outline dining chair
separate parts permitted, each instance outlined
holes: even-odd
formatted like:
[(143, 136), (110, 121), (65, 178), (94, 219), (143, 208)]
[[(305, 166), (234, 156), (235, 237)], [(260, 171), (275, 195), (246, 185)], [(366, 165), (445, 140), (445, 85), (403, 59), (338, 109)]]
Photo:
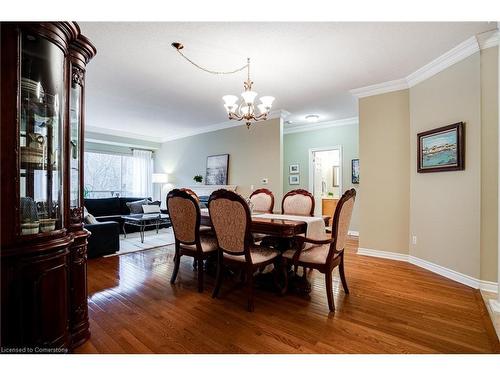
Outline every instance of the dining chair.
[(271, 213), (273, 212), (274, 204), (274, 197), (273, 193), (269, 190), (264, 188), (260, 188), (252, 192), (249, 198), (253, 205), (253, 209), (260, 212)]
[(286, 193), (282, 200), (282, 214), (294, 215), (301, 216), (313, 216), (314, 214), (315, 203), (314, 198), (312, 194), (306, 190), (302, 189), (296, 189)]
[[(294, 237), (297, 248), (288, 250), (283, 253), (283, 257), (287, 264), (292, 264), (296, 267), (301, 266), (317, 270), (325, 275), (325, 280), (328, 305), (331, 312), (335, 311), (333, 296), (332, 275), (334, 268), (338, 266), (341, 281), (345, 293), (349, 295), (349, 290), (347, 285), (344, 268), (344, 251), (355, 200), (356, 192), (353, 188), (344, 193), (337, 205), (333, 218), (333, 229), (330, 238), (323, 240), (314, 240), (306, 237), (298, 236)], [(306, 243), (314, 245), (311, 247), (304, 249)]]
[[(198, 205), (200, 205), (200, 201), (199, 197), (192, 189), (188, 188), (181, 188), (180, 190), (185, 192), (192, 196), (196, 201)], [(201, 225), (200, 228), (200, 232), (204, 234), (210, 235), (214, 235), (210, 226)], [(196, 266), (194, 263), (194, 267), (196, 268)]]
[(216, 282), (213, 294), (214, 299), (218, 296), (221, 286), (225, 267), (240, 269), (246, 277), (248, 293), (248, 311), (254, 311), (253, 293), (254, 285), (253, 274), (261, 267), (274, 263), (275, 269), (279, 270), (280, 260), (280, 252), (274, 249), (255, 244), (251, 232), (251, 213), (245, 199), (235, 192), (222, 189), (212, 193), (208, 202), (210, 217), (216, 236), (219, 249)]
[(175, 238), (175, 245), (174, 268), (170, 282), (174, 285), (179, 269), (181, 256), (186, 255), (194, 258), (194, 262), (198, 272), (198, 291), (203, 292), (203, 261), (213, 254), (217, 251), (217, 242), (214, 236), (200, 232), (200, 208), (195, 198), (187, 192), (179, 189), (174, 189), (167, 194), (167, 206)]
[(185, 192), (192, 196), (196, 201), (199, 205), (200, 201), (200, 200), (198, 196), (192, 189), (186, 188), (182, 188), (178, 190), (180, 190)]

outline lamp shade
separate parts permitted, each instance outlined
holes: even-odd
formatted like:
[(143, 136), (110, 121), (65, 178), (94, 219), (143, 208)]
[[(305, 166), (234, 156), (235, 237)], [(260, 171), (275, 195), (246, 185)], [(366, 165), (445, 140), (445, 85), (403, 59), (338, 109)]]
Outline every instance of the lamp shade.
[(258, 94), (256, 93), (258, 92), (250, 91), (244, 91), (241, 95), (243, 98), (244, 102), (248, 105), (254, 104), (253, 103)]
[(168, 175), (165, 173), (153, 173), (152, 176), (152, 182), (155, 183), (167, 183), (168, 181)]
[(226, 95), (221, 98), (224, 100), (226, 106), (231, 107), (236, 104), (237, 100), (238, 102), (238, 97), (234, 95)]
[(260, 99), (261, 103), (267, 108), (269, 109), (271, 108), (273, 103), (275, 99), (274, 97), (270, 96), (262, 96)]

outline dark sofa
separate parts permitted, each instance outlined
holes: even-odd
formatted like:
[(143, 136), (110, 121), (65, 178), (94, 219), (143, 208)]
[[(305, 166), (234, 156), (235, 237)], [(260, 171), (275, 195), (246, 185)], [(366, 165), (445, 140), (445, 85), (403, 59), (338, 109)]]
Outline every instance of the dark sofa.
[[(123, 222), (122, 215), (129, 215), (130, 211), (126, 203), (147, 199), (151, 200), (151, 198), (119, 197), (115, 197), (111, 198), (85, 199), (84, 204), (88, 212), (94, 216), (98, 221), (102, 222), (113, 221), (119, 223), (119, 232), (123, 234)], [(127, 228), (127, 232), (132, 232), (140, 230), (135, 227)]]
[[(88, 257), (93, 258), (114, 253), (119, 251), (119, 236), (123, 231), (123, 220), (120, 216), (131, 214), (126, 203), (145, 199), (146, 198), (123, 197), (124, 198), (114, 197), (112, 198), (88, 199), (84, 199), (84, 205), (89, 213), (95, 217), (99, 223), (93, 224), (85, 224), (85, 228), (91, 232), (88, 242)], [(133, 232), (139, 230), (137, 227), (129, 227), (126, 232)]]
[(92, 234), (88, 237), (87, 254), (89, 258), (94, 258), (115, 253), (120, 250), (119, 235), (119, 223), (112, 221), (100, 222), (96, 224), (85, 224), (84, 227)]

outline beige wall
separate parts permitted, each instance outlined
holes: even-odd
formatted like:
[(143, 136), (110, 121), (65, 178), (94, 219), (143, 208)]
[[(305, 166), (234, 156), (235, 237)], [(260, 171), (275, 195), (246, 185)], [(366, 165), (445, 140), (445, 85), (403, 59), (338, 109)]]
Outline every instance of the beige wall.
[[(247, 197), (251, 192), (251, 184), (256, 189), (260, 187), (266, 187), (274, 192), (277, 202), (281, 201), (283, 185), (282, 179), (283, 173), (283, 140), (282, 129), (283, 125), (281, 119), (274, 119), (255, 124), (249, 129), (244, 125), (188, 137), (163, 143), (161, 147), (155, 154), (155, 172), (165, 172), (169, 174), (169, 182), (176, 187), (194, 185), (193, 176), (199, 174), (205, 177), (206, 161), (207, 156), (226, 153), (230, 154), (228, 183), (238, 185), (238, 192)], [(265, 185), (261, 184), (261, 178), (268, 178), (269, 183)]]
[(360, 181), (363, 185), (363, 190), (358, 200), (360, 220), (360, 229), (359, 246), (363, 248), (402, 253), (408, 253), (409, 203), (409, 171), (408, 167), (410, 158), (409, 145), (409, 96), (408, 89), (364, 98), (359, 100), (359, 143), (360, 165)]
[[(411, 88), (410, 95), (411, 152), (410, 167), (411, 172), (410, 235), (417, 235), (417, 245), (410, 245), (410, 254), (417, 257), (476, 278), (480, 277), (480, 229), (481, 207), (480, 201), (481, 185), (481, 141), (480, 56), (479, 52)], [(421, 174), (416, 172), (416, 152), (417, 133), (461, 121), (465, 122), (466, 155), (465, 162), (465, 170), (459, 171)]]
[(498, 193), (497, 189), (498, 179), (498, 85), (498, 47), (481, 50), (481, 121), (482, 125), (481, 140), (481, 253), (480, 270), (481, 280), (497, 281), (497, 255), (498, 226), (497, 217)]

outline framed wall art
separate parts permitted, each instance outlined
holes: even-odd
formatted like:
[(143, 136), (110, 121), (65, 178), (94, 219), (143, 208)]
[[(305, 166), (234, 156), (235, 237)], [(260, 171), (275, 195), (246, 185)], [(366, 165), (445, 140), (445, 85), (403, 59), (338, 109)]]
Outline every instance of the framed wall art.
[(359, 184), (359, 159), (352, 159), (351, 164), (352, 169), (351, 174), (351, 178), (352, 184)]
[(454, 124), (438, 128), (423, 132), (417, 134), (417, 172), (421, 173), (450, 171), (465, 170), (465, 142), (464, 123), (460, 122)]
[(206, 177), (205, 181), (206, 185), (227, 185), (228, 181), (228, 168), (229, 154), (222, 154), (220, 155), (213, 155), (207, 157), (206, 171)]
[(289, 178), (289, 185), (298, 185), (300, 184), (300, 180), (299, 175), (290, 175)]

